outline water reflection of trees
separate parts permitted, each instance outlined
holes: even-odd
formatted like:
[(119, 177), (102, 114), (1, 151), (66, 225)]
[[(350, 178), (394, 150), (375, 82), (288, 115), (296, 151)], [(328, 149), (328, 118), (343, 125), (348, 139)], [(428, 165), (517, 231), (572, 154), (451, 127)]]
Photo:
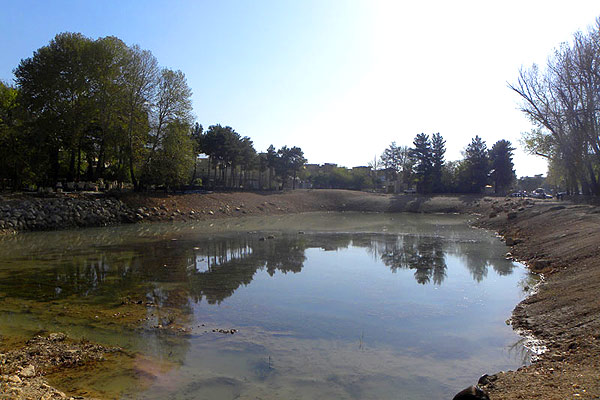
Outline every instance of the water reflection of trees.
[(447, 268), (445, 259), (444, 240), (438, 237), (416, 236), (407, 235), (398, 237), (391, 237), (386, 240), (374, 241), (371, 247), (379, 247), (377, 252), (381, 254), (381, 259), (384, 264), (390, 268), (393, 273), (400, 269), (410, 269), (414, 270), (414, 276), (416, 281), (420, 284), (426, 284), (432, 282), (437, 285), (440, 285), (446, 277), (446, 272)]
[(296, 273), (302, 270), (306, 258), (305, 251), (309, 248), (319, 248), (326, 251), (342, 249), (351, 246), (364, 248), (394, 272), (401, 270), (413, 270), (417, 283), (441, 285), (447, 276), (447, 255), (456, 255), (462, 259), (474, 279), (479, 282), (486, 277), (490, 266), (500, 275), (510, 274), (515, 266), (512, 262), (503, 258), (500, 249), (474, 242), (450, 240), (442, 237), (417, 235), (337, 234), (283, 235), (273, 239), (265, 239), (259, 235), (238, 233), (191, 240), (173, 240), (125, 245), (97, 246), (85, 252), (55, 254), (52, 260), (36, 265), (36, 261), (7, 275), (0, 276), (0, 291), (10, 296), (44, 300), (67, 298), (73, 296), (115, 300), (125, 296), (145, 299), (159, 306), (189, 307), (189, 301), (217, 304), (230, 296), (241, 286), (250, 284), (258, 270), (264, 270), (271, 276), (277, 273)]

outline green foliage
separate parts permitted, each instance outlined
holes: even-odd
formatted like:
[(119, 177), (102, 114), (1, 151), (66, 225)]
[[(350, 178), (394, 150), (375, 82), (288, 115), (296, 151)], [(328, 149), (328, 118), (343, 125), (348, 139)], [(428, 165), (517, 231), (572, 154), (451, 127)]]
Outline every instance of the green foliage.
[(471, 142), (466, 148), (464, 152), (464, 161), (458, 166), (458, 181), (459, 191), (470, 193), (481, 193), (488, 182), (488, 175), (490, 171), (489, 161), (487, 147), (484, 141), (480, 137), (476, 135)]
[(26, 130), (23, 124), (21, 109), (19, 102), (19, 90), (0, 81), (0, 187), (4, 188), (8, 184), (14, 187), (19, 186), (24, 182), (28, 183), (31, 176), (31, 171), (27, 162), (28, 151)]
[(440, 193), (445, 191), (445, 186), (444, 186), (442, 177), (445, 160), (444, 156), (446, 151), (445, 146), (445, 141), (439, 132), (432, 135), (431, 142), (431, 156), (432, 164), (431, 168), (432, 184), (432, 189), (434, 193)]
[(351, 170), (341, 167), (334, 167), (328, 172), (320, 172), (312, 176), (308, 177), (314, 188), (339, 189), (364, 190), (374, 188), (374, 180), (369, 170), (358, 169), (356, 170)]
[(429, 136), (423, 133), (417, 134), (413, 142), (414, 147), (411, 150), (411, 156), (415, 159), (414, 174), (418, 193), (430, 193), (432, 188), (433, 168), (433, 164), (431, 144)]
[(173, 133), (191, 125), (191, 91), (182, 72), (158, 68), (158, 63), (152, 53), (137, 46), (127, 47), (119, 38), (107, 37), (93, 40), (78, 33), (61, 33), (29, 58), (23, 60), (15, 70), (16, 81), (20, 92), (21, 104), (27, 126), (22, 132), (28, 139), (29, 146), (35, 142), (35, 148), (27, 155), (37, 183), (50, 184), (59, 180), (96, 180), (100, 178), (132, 182), (136, 188), (140, 186), (137, 176), (141, 174), (143, 183), (157, 182), (158, 177), (164, 177), (160, 184), (170, 185), (180, 181), (181, 170), (157, 171), (157, 167), (172, 168), (164, 157), (173, 138), (182, 135)]
[(303, 152), (299, 147), (288, 148), (286, 145), (277, 151), (277, 160), (275, 164), (275, 169), (276, 175), (282, 179), (284, 188), (288, 179), (292, 177), (292, 188), (295, 188), (297, 174), (306, 162)]
[(384, 169), (393, 169), (398, 172), (400, 172), (402, 167), (402, 158), (403, 154), (402, 153), (401, 148), (397, 147), (396, 143), (392, 142), (388, 148), (386, 148), (380, 158)]
[(147, 166), (147, 172), (144, 176), (144, 184), (164, 185), (168, 188), (178, 187), (184, 185), (190, 181), (190, 172), (194, 163), (194, 148), (189, 125), (180, 121), (175, 121), (168, 124), (164, 130), (160, 147), (156, 150), (154, 155), (150, 160)]
[[(249, 171), (255, 168), (258, 164), (257, 155), (252, 140), (248, 137), (243, 137), (232, 128), (228, 126), (223, 127), (217, 124), (209, 127), (206, 133), (202, 136), (201, 143), (201, 148), (203, 152), (209, 156), (214, 173), (213, 186), (230, 187), (243, 187)], [(217, 176), (217, 170), (221, 171), (220, 176)], [(229, 177), (226, 175), (229, 170)], [(237, 169), (239, 173), (236, 175)]]

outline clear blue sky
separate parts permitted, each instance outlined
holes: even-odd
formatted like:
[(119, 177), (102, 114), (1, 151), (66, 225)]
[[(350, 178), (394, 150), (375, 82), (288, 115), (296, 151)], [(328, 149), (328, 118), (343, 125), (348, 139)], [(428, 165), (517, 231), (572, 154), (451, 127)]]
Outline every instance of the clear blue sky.
[[(234, 127), (240, 134), (250, 136), (259, 152), (271, 145), (301, 146), (310, 163), (332, 162), (347, 166), (366, 165), (392, 141), (409, 146), (416, 134), (440, 132), (447, 141), (447, 160), (461, 159), (461, 152), (475, 134), (481, 135), (490, 147), (498, 139), (510, 139), (517, 146), (520, 134), (531, 126), (518, 110), (518, 100), (505, 85), (516, 80), (519, 67), (544, 62), (555, 46), (570, 39), (576, 30), (586, 30), (600, 14), (600, 1), (429, 1), (413, 2), (368, 0), (126, 1), (28, 1), (0, 0), (0, 80), (13, 81), (12, 70), (38, 48), (47, 44), (59, 31), (80, 32), (91, 38), (113, 35), (152, 51), (162, 66), (183, 70), (193, 91), (195, 116), (205, 127), (217, 123)], [(517, 151), (515, 160), (518, 176), (545, 172), (545, 162)]]

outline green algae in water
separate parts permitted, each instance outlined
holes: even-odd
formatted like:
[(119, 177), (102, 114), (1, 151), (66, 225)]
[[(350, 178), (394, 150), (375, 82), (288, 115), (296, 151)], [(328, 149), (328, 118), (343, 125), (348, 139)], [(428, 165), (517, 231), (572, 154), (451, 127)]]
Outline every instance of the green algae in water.
[(31, 335), (41, 330), (66, 332), (69, 336), (124, 348), (132, 357), (126, 362), (101, 364), (70, 371), (51, 381), (61, 389), (74, 394), (96, 393), (108, 398), (358, 398), (446, 398), (476, 380), (480, 374), (516, 368), (527, 362), (527, 355), (517, 343), (519, 339), (504, 323), (531, 278), (520, 266), (504, 258), (505, 247), (490, 233), (467, 227), (464, 217), (435, 215), (335, 214), (311, 214), (268, 218), (250, 218), (202, 224), (162, 224), (20, 235), (0, 242), (0, 336)]

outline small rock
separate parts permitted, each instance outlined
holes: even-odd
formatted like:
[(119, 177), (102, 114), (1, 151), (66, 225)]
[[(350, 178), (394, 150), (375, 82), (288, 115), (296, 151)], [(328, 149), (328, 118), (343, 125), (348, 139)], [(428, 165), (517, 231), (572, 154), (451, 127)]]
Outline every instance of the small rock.
[(521, 240), (510, 237), (506, 236), (508, 237), (505, 237), (505, 244), (508, 246), (513, 246), (518, 244), (521, 243)]
[(19, 373), (20, 376), (26, 378), (30, 378), (35, 376), (35, 367), (31, 364), (26, 367), (22, 369)]
[(8, 378), (9, 382), (15, 383), (17, 384), (21, 384), (22, 382), (22, 380), (17, 375), (13, 375)]
[(545, 259), (537, 259), (533, 261), (530, 264), (531, 269), (535, 272), (540, 272), (545, 271), (550, 268), (551, 263), (549, 260)]
[(511, 220), (512, 219), (516, 219), (518, 214), (516, 214), (518, 213), (513, 211), (508, 213), (507, 214), (507, 219)]
[[(478, 385), (486, 385), (497, 380), (497, 375), (491, 375), (485, 374), (481, 376), (478, 381)], [(509, 321), (508, 319), (507, 322)]]
[(63, 333), (51, 333), (48, 337), (49, 340), (52, 341), (63, 341), (66, 339), (66, 335)]

